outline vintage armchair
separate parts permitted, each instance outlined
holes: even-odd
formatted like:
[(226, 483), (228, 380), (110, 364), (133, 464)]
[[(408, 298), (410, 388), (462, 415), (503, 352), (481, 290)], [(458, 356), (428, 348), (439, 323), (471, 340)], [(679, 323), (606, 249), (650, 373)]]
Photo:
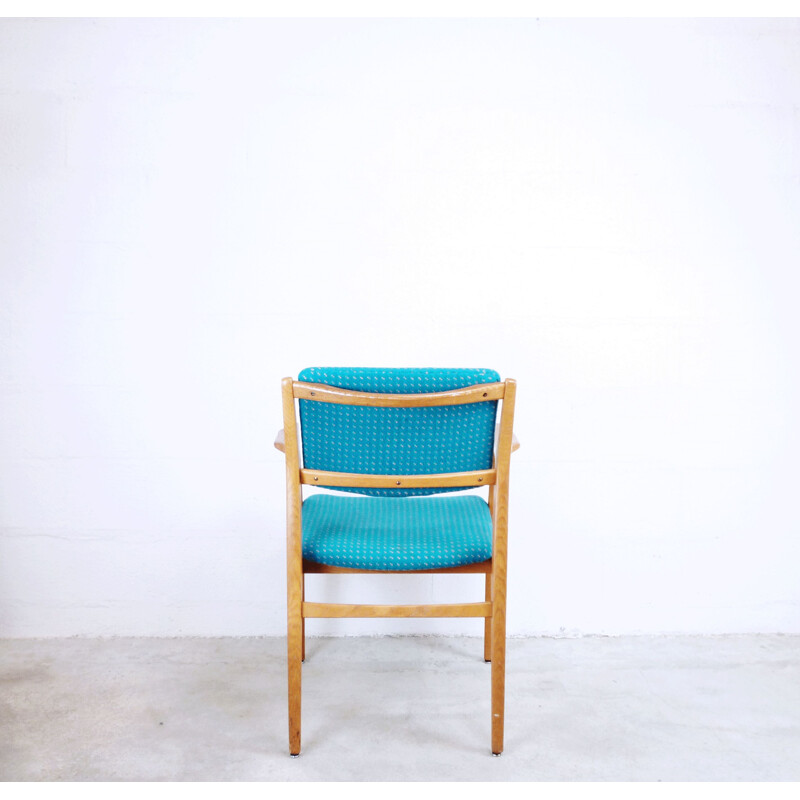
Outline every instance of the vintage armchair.
[[(497, 756), (503, 751), (505, 664), (507, 531), (510, 454), (519, 446), (513, 433), (516, 382), (487, 369), (424, 369), (310, 368), (282, 381), (284, 427), (274, 445), (285, 454), (287, 493), (287, 574), (289, 721), (289, 754), (299, 756), (301, 745), (301, 663), (305, 657), (305, 619), (328, 617), (484, 617), (484, 659), (491, 662), (491, 751)], [(374, 605), (307, 602), (303, 576), (310, 573), (382, 573), (482, 573), (486, 575), (484, 601), (458, 604)], [(488, 486), (488, 502), (473, 492), (447, 496), (451, 492)], [(317, 486), (343, 493), (315, 492), (303, 499), (303, 486)]]

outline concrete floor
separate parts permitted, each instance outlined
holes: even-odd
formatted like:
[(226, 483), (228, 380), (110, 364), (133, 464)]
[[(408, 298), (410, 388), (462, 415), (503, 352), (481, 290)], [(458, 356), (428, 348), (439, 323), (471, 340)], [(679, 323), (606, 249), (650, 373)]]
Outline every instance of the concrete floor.
[(0, 778), (6, 781), (144, 780), (148, 781), (800, 781), (800, 636), (761, 635), (721, 637), (610, 637), (509, 639), (505, 752), (501, 758), (489, 755), (489, 666), (483, 662), (481, 639), (466, 637), (395, 637), (309, 638), (303, 674), (303, 755), (295, 760), (287, 755), (284, 640), (263, 638), (94, 639), (0, 640)]

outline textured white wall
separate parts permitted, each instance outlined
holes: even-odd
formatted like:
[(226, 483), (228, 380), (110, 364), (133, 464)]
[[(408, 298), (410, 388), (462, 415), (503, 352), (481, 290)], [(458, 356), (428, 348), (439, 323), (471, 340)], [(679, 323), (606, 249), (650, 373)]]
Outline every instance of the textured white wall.
[[(509, 633), (800, 631), (798, 468), (798, 271), (800, 248), (800, 23), (786, 20), (560, 21), (7, 20), (0, 21), (0, 403), (0, 635), (141, 634), (281, 634), (284, 629), (283, 466), (271, 440), (280, 423), (279, 379), (311, 364), (491, 366), (519, 381), (518, 434), (523, 444), (513, 463)], [(311, 578), (314, 597), (410, 601), (481, 597), (481, 580), (468, 578), (393, 577), (387, 588), (370, 578)], [(309, 632), (478, 631), (477, 621), (309, 622)]]

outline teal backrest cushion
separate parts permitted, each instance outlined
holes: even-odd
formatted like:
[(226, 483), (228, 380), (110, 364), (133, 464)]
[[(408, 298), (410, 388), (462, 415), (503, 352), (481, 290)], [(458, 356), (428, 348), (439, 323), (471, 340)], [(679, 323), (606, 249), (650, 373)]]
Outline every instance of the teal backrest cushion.
[[(497, 401), (423, 408), (376, 408), (300, 400), (299, 405), (304, 468), (309, 469), (353, 473), (402, 475), (459, 472), (492, 468), (492, 461)], [(358, 368), (311, 367), (299, 373), (299, 381), (328, 385), (356, 391), (395, 394), (443, 392), (474, 385), (501, 381), (498, 372), (485, 369)], [(459, 489), (357, 489), (348, 490), (375, 496), (403, 496), (431, 494)]]

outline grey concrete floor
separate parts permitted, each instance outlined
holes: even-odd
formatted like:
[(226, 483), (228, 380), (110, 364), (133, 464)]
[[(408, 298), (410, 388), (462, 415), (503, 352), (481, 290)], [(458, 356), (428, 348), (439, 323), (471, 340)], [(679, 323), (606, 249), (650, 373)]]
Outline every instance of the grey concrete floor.
[(508, 643), (506, 749), (500, 758), (490, 756), (489, 666), (482, 661), (482, 640), (469, 637), (379, 637), (309, 638), (303, 674), (303, 754), (297, 760), (288, 758), (284, 640), (267, 638), (88, 639), (0, 640), (0, 779), (15, 781), (800, 781), (800, 636), (759, 635), (720, 637), (607, 637), (510, 639)]

